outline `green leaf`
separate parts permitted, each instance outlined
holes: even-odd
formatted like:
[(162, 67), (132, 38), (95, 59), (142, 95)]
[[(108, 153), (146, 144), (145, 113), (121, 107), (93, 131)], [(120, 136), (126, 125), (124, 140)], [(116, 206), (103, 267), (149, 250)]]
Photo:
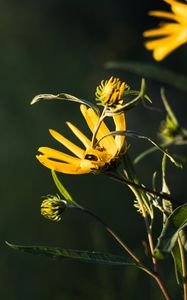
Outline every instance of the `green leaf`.
[(178, 244), (176, 243), (171, 252), (174, 262), (175, 272), (176, 279), (178, 284), (182, 284), (183, 277), (182, 272), (182, 266), (180, 252)]
[(171, 108), (165, 95), (164, 89), (162, 87), (161, 89), (161, 97), (165, 108), (168, 115), (174, 126), (174, 127), (178, 127), (179, 125), (178, 121), (174, 113)]
[(173, 212), (167, 219), (164, 225), (156, 247), (155, 250), (155, 254), (157, 258), (164, 258), (165, 254), (170, 253), (173, 249), (176, 244), (177, 240), (179, 236), (179, 232), (186, 226), (187, 226), (187, 203), (181, 206), (180, 206), (176, 209)]
[(120, 256), (107, 253), (98, 252), (92, 251), (85, 251), (66, 249), (41, 246), (29, 246), (17, 245), (6, 242), (7, 245), (12, 248), (19, 251), (28, 253), (41, 256), (45, 256), (49, 258), (56, 259), (60, 259), (65, 261), (76, 262), (80, 262), (96, 264), (100, 264), (116, 266), (137, 266), (129, 260), (126, 256)]
[(42, 94), (35, 96), (32, 100), (30, 104), (32, 105), (42, 100), (67, 100), (72, 102), (76, 102), (82, 104), (84, 104), (94, 109), (98, 115), (99, 111), (98, 108), (94, 104), (89, 101), (82, 99), (76, 97), (65, 93), (61, 93), (56, 95), (50, 94)]
[[(178, 284), (182, 286), (182, 285), (184, 281), (182, 268), (181, 255), (179, 247), (179, 243), (176, 243), (174, 247), (171, 252), (174, 260), (175, 269), (176, 279)], [(187, 254), (186, 252), (187, 242), (185, 229), (187, 228), (185, 228), (179, 232), (181, 233), (179, 234), (182, 245), (184, 248), (183, 250), (184, 252), (185, 265), (187, 262)]]
[(178, 162), (173, 158), (171, 154), (170, 154), (163, 148), (155, 142), (150, 138), (143, 135), (137, 132), (130, 130), (126, 130), (124, 131), (113, 131), (107, 134), (97, 141), (97, 142), (95, 146), (100, 143), (100, 141), (106, 137), (111, 135), (113, 136), (120, 135), (125, 136), (129, 136), (134, 138), (143, 139), (148, 141), (153, 144), (156, 148), (165, 154), (170, 160), (173, 163), (178, 167), (182, 168), (182, 164)]
[(62, 194), (66, 201), (70, 202), (71, 204), (75, 204), (75, 202), (72, 197), (60, 181), (57, 176), (55, 171), (53, 170), (51, 170), (52, 176), (56, 186), (61, 194)]
[[(170, 194), (170, 191), (168, 186), (166, 182), (166, 155), (164, 155), (162, 161), (162, 193)], [(165, 213), (163, 217), (164, 217), (164, 223), (165, 221), (167, 216), (171, 214), (173, 210), (172, 204), (171, 201), (164, 199), (162, 199), (162, 203)]]
[(142, 76), (146, 78), (151, 78), (159, 81), (160, 82), (171, 85), (171, 86), (186, 92), (187, 90), (187, 83), (186, 85), (187, 80), (187, 76), (171, 71), (168, 69), (158, 66), (158, 64), (152, 64), (142, 63), (136, 62), (125, 61), (121, 62), (107, 62), (105, 65), (107, 69), (114, 69), (128, 71)]

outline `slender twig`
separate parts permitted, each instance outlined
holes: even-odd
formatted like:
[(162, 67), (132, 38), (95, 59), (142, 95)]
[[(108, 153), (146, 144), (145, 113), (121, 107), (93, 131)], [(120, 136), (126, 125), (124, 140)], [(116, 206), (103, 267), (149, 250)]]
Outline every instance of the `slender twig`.
[[(144, 193), (141, 192), (141, 186), (137, 177), (136, 170), (135, 172), (134, 166), (129, 156), (127, 154), (125, 158), (124, 156), (124, 164), (128, 179), (127, 179), (123, 176), (118, 178), (124, 179), (125, 182), (133, 192), (135, 195), (140, 207), (145, 224), (146, 228), (151, 255), (153, 266), (155, 277), (155, 279), (159, 286), (162, 291), (163, 294), (166, 299), (171, 299), (163, 282), (158, 271), (158, 266), (157, 261), (154, 254), (154, 247), (152, 235), (152, 226), (153, 220), (151, 216), (151, 212), (147, 211), (146, 207), (146, 201), (144, 201), (144, 196), (146, 197), (147, 190), (143, 189)], [(149, 220), (148, 214), (150, 213), (151, 220)], [(114, 175), (116, 175), (117, 176), (118, 175), (114, 173)]]
[(165, 286), (159, 275), (157, 274), (155, 277), (155, 279), (157, 282), (166, 300), (171, 300), (171, 298), (167, 291)]
[(148, 193), (156, 196), (166, 200), (171, 200), (169, 201), (182, 205), (180, 204), (184, 204), (181, 201), (174, 199), (168, 194), (166, 193), (160, 193), (144, 186), (131, 181), (124, 178), (120, 177), (117, 175), (111, 172), (105, 172), (104, 174), (113, 179), (124, 184), (132, 186), (144, 191)]
[(180, 236), (179, 236), (178, 240), (178, 244), (180, 253), (181, 261), (182, 269), (183, 285), (184, 296), (184, 300), (187, 300), (187, 280), (186, 276), (187, 278), (186, 269), (186, 264), (185, 260), (184, 251), (182, 243)]
[(105, 227), (105, 228), (113, 237), (122, 247), (133, 259), (138, 265), (141, 265), (141, 263), (139, 259), (137, 257), (122, 240), (113, 230), (113, 229), (110, 228), (106, 222), (105, 222), (98, 216), (90, 210), (83, 207), (79, 205), (76, 205), (75, 209), (76, 208), (88, 214), (94, 218)]
[(85, 208), (81, 206), (76, 203), (75, 206), (71, 206), (71, 207), (79, 210), (85, 213), (86, 213), (95, 219), (101, 224), (104, 226), (104, 227), (112, 236), (133, 259), (138, 267), (155, 279), (155, 280), (159, 286), (166, 300), (171, 300), (171, 299), (159, 275), (159, 274), (156, 273), (150, 270), (146, 267), (144, 265), (141, 261), (124, 242), (119, 236), (119, 235), (114, 232), (114, 230), (109, 227), (105, 221), (104, 221), (98, 216), (90, 210)]
[(153, 264), (154, 271), (157, 275), (158, 273), (158, 268), (157, 261), (154, 254), (154, 247), (152, 235), (152, 226), (149, 224), (147, 216), (146, 215), (145, 221), (147, 232), (147, 233), (149, 244), (150, 249), (151, 253), (152, 260)]

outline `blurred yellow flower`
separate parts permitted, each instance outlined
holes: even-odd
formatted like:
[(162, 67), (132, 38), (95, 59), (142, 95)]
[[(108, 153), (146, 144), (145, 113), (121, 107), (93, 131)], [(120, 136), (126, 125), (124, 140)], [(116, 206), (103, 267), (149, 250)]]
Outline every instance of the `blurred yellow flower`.
[[(108, 166), (119, 157), (120, 152), (122, 151), (124, 146), (125, 140), (124, 136), (108, 136), (103, 139), (99, 142), (98, 146), (94, 147), (93, 142), (89, 139), (76, 127), (70, 122), (65, 122), (71, 130), (80, 141), (84, 145), (85, 149), (83, 149), (71, 142), (59, 133), (51, 129), (49, 130), (51, 135), (59, 142), (74, 154), (75, 156), (70, 155), (51, 148), (45, 147), (41, 147), (37, 150), (42, 154), (36, 156), (39, 161), (45, 166), (50, 169), (60, 172), (70, 174), (83, 174), (87, 173), (94, 172)], [(88, 108), (84, 105), (81, 105), (80, 108), (82, 114), (86, 121), (88, 126), (93, 134), (95, 129), (99, 125), (99, 117), (92, 108)], [(119, 113), (121, 114), (117, 114), (112, 117), (114, 122), (116, 131), (121, 130), (125, 130), (126, 126), (125, 117), (123, 112)], [(104, 136), (110, 133), (110, 131), (103, 121), (102, 121), (100, 125), (96, 134), (96, 141), (100, 140)]]
[(155, 60), (159, 61), (165, 58), (169, 54), (177, 48), (183, 44), (187, 42), (187, 4), (181, 3), (177, 1), (173, 0), (163, 0), (171, 5), (172, 12), (156, 11), (149, 11), (149, 15), (162, 18), (169, 19), (175, 22), (160, 23), (160, 28), (148, 30), (143, 33), (144, 37), (159, 37), (156, 39), (145, 42), (145, 47), (149, 50), (153, 50), (153, 56)]

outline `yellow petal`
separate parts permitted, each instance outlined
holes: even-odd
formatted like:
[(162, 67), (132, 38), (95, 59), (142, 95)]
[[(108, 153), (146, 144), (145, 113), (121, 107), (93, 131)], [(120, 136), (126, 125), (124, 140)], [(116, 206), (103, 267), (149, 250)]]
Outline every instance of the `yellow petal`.
[(66, 123), (68, 126), (77, 137), (83, 144), (86, 148), (90, 148), (91, 146), (91, 142), (78, 128), (71, 123), (70, 122), (66, 122)]
[[(89, 108), (87, 110), (87, 107), (83, 105), (81, 105), (81, 111), (89, 127), (92, 132), (93, 133), (95, 126), (98, 124), (99, 118), (96, 114), (93, 109)], [(117, 149), (114, 138), (111, 136), (109, 136), (105, 138), (100, 142), (100, 146), (104, 148), (107, 152), (113, 156), (115, 156)], [(100, 127), (96, 136), (97, 141), (98, 140), (107, 134), (111, 132), (109, 130), (107, 127), (104, 122), (102, 122)]]
[(147, 49), (150, 50), (154, 50), (162, 47), (166, 45), (167, 47), (168, 45), (167, 40), (170, 39), (170, 43), (172, 41), (173, 37), (174, 36), (170, 36), (168, 37), (164, 37), (157, 39), (151, 40), (144, 43), (146, 44), (144, 44)]
[(155, 37), (165, 35), (169, 35), (175, 33), (179, 31), (180, 33), (181, 27), (179, 24), (169, 23), (170, 24), (165, 24), (160, 28), (153, 29), (145, 31), (144, 30), (143, 36), (146, 37)]
[(181, 3), (177, 1), (171, 0), (163, 0), (172, 6), (171, 7), (171, 8), (173, 12), (179, 16), (184, 17), (182, 18), (187, 18), (187, 4)]
[[(114, 115), (113, 118), (115, 125), (116, 128), (114, 129), (117, 131), (121, 131), (126, 130), (126, 124), (125, 117), (124, 113), (119, 113), (121, 114)], [(123, 146), (124, 145), (125, 137), (123, 136), (115, 136), (115, 140), (118, 151), (119, 152)]]
[(62, 144), (73, 153), (78, 157), (81, 158), (83, 158), (84, 152), (84, 150), (83, 150), (79, 147), (73, 143), (71, 142), (63, 136), (54, 130), (50, 129), (49, 130), (50, 134), (59, 142)]
[(69, 155), (54, 149), (46, 147), (41, 147), (37, 150), (41, 153), (46, 157), (50, 159), (53, 159), (65, 162), (74, 164), (75, 165), (79, 165), (80, 161), (80, 159)]
[(89, 173), (91, 172), (91, 169), (88, 167), (82, 168), (78, 167), (73, 164), (64, 163), (53, 161), (49, 159), (44, 156), (36, 156), (36, 157), (40, 162), (42, 164), (46, 167), (52, 170), (63, 173), (68, 174), (73, 174), (75, 175)]
[(177, 36), (178, 37), (173, 36), (175, 37), (171, 36), (173, 37), (165, 38), (163, 45), (163, 46), (155, 48), (153, 55), (155, 59), (155, 60), (159, 61), (163, 59), (163, 58), (169, 54), (177, 48), (186, 42), (186, 40), (181, 39)]
[(163, 11), (149, 11), (149, 15), (152, 16), (162, 18), (168, 19), (178, 22), (180, 22), (181, 18), (172, 13)]

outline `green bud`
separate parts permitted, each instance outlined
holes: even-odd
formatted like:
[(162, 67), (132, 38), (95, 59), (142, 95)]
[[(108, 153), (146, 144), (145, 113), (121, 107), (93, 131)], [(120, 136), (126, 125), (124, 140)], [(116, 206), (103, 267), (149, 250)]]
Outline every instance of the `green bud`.
[(59, 196), (49, 195), (47, 199), (43, 200), (41, 206), (41, 214), (46, 218), (53, 221), (60, 221), (63, 213), (66, 207), (66, 201), (62, 200)]
[(160, 128), (159, 133), (160, 138), (165, 142), (172, 142), (178, 135), (180, 131), (180, 126), (179, 128), (178, 124), (174, 123), (172, 119), (167, 115), (166, 120), (162, 121), (161, 124)]

